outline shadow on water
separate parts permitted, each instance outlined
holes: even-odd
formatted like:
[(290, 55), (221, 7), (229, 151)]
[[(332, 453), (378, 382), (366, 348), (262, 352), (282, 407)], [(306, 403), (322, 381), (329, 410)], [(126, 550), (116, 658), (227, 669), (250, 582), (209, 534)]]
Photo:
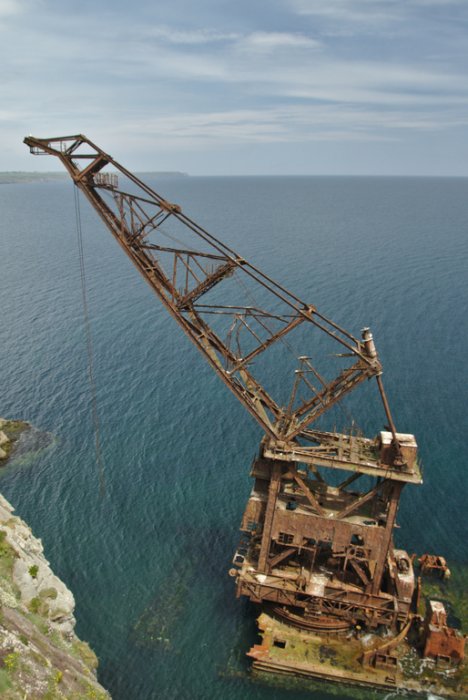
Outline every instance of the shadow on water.
[(159, 584), (153, 598), (145, 608), (131, 629), (129, 636), (129, 643), (142, 648), (176, 651), (177, 632), (183, 622), (184, 615), (187, 605), (190, 582), (193, 577), (193, 569), (187, 561), (182, 559), (178, 566), (172, 566)]

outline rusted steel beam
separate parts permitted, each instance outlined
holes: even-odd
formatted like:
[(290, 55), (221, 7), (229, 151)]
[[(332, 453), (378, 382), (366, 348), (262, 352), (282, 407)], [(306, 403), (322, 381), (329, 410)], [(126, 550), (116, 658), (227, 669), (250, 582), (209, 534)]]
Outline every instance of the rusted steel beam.
[(365, 587), (369, 584), (369, 579), (366, 574), (362, 568), (358, 563), (358, 562), (352, 559), (348, 559), (348, 563), (350, 564), (357, 574), (363, 583)]
[(382, 578), (385, 568), (389, 548), (391, 541), (399, 503), (401, 492), (404, 484), (392, 481), (385, 528), (385, 534), (381, 549), (381, 553), (376, 562), (376, 566), (373, 574), (372, 587), (372, 592), (375, 596), (380, 590)]
[(297, 551), (297, 547), (291, 547), (286, 549), (285, 549), (279, 553), (268, 560), (268, 566), (269, 570), (270, 570), (279, 563), (283, 561)]
[(214, 260), (225, 261), (227, 260), (226, 257), (192, 250), (181, 249), (169, 247), (148, 243), (142, 243), (141, 246), (143, 249), (154, 250), (162, 252), (166, 252), (178, 254), (183, 254), (191, 256), (196, 256)]
[(359, 508), (363, 505), (368, 501), (373, 498), (382, 487), (390, 482), (390, 480), (386, 479), (378, 484), (371, 490), (355, 500), (345, 508), (343, 509), (334, 516), (337, 519), (343, 519)]
[(304, 321), (303, 316), (298, 316), (282, 329), (262, 343), (256, 348), (234, 365), (230, 371), (232, 373), (236, 372), (275, 342), (284, 336)]
[[(290, 416), (289, 424), (293, 426), (280, 435), (283, 440), (291, 440), (297, 436), (309, 425), (318, 418), (351, 391), (359, 384), (370, 376), (359, 363), (340, 374), (338, 378), (329, 384), (323, 391), (316, 395)], [(303, 419), (298, 422), (297, 419), (303, 415)]]
[(239, 578), (238, 591), (240, 595), (246, 595), (255, 602), (275, 602), (283, 605), (305, 609), (311, 605), (311, 600), (317, 607), (318, 611), (354, 622), (358, 619), (368, 620), (371, 625), (376, 626), (380, 623), (391, 627), (399, 619), (407, 620), (410, 604), (401, 604), (400, 612), (395, 608), (395, 599), (387, 599), (354, 590), (353, 593), (349, 592), (346, 600), (338, 600), (326, 591), (323, 596), (306, 595), (303, 591), (299, 597), (296, 592), (283, 588), (279, 579), (276, 587), (271, 584), (249, 581)]
[(292, 473), (293, 478), (297, 482), (305, 496), (314, 510), (320, 515), (325, 516), (325, 511), (320, 505), (317, 499), (304, 480), (297, 472), (295, 469)]
[(268, 493), (268, 499), (265, 514), (260, 552), (257, 567), (260, 572), (266, 572), (268, 569), (268, 558), (271, 546), (271, 540), (272, 528), (276, 504), (281, 484), (282, 465), (278, 463), (273, 465)]
[(393, 419), (387, 397), (385, 392), (381, 375), (379, 373), (376, 377), (379, 391), (392, 435), (393, 441), (393, 447), (395, 452), (394, 461), (395, 464), (404, 464), (404, 463), (395, 425)]
[(358, 479), (362, 476), (362, 474), (358, 472), (356, 472), (348, 477), (348, 478), (339, 484), (337, 488), (341, 490), (345, 488)]
[(371, 476), (387, 478), (404, 483), (421, 484), (422, 480), (420, 472), (417, 468), (407, 472), (395, 467), (377, 461), (365, 460), (353, 460), (346, 457), (338, 457), (333, 451), (328, 453), (326, 449), (320, 450), (301, 445), (296, 442), (273, 439), (265, 442), (263, 453), (266, 458), (289, 462), (301, 462), (315, 466), (337, 470), (344, 470), (366, 474)]
[(82, 169), (77, 177), (77, 181), (82, 181), (89, 177), (90, 175), (94, 175), (104, 168), (109, 162), (108, 158), (103, 155), (104, 154), (100, 154), (95, 158), (94, 158), (90, 164), (86, 168)]
[(177, 307), (179, 310), (183, 310), (190, 306), (200, 297), (211, 289), (227, 275), (230, 274), (235, 267), (235, 265), (232, 261), (228, 261), (226, 264), (220, 267), (212, 274), (208, 276), (193, 289), (178, 300)]

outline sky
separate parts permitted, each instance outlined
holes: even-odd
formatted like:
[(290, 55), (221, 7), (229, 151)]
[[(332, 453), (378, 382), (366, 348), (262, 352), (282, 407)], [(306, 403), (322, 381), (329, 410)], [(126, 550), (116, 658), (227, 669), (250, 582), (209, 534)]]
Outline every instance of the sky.
[(389, 175), (468, 176), (468, 0), (131, 0), (0, 0), (0, 170), (54, 170), (60, 166), (49, 158), (33, 158), (21, 141), (26, 134), (43, 137), (83, 133), (131, 170), (179, 170), (194, 175), (348, 175)]

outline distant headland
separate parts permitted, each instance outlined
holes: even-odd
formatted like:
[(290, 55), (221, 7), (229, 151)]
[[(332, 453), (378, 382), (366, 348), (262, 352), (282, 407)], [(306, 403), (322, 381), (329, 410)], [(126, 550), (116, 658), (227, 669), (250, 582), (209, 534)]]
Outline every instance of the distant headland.
[[(21, 184), (60, 181), (69, 181), (68, 173), (64, 172), (45, 172), (13, 171), (0, 172), (0, 184)], [(184, 178), (189, 177), (188, 173), (173, 171), (144, 171), (146, 172), (135, 173), (139, 176), (151, 177)]]

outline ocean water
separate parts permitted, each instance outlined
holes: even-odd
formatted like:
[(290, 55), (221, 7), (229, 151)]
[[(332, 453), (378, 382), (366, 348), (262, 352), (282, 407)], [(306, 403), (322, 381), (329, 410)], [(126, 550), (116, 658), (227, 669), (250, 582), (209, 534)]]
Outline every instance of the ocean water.
[[(312, 692), (259, 683), (250, 678), (244, 652), (255, 640), (255, 609), (234, 597), (234, 586), (227, 574), (238, 537), (238, 526), (250, 488), (249, 467), (261, 437), (260, 428), (219, 381), (164, 309), (84, 201), (81, 206), (89, 304), (95, 355), (95, 373), (105, 469), (105, 493), (100, 495), (90, 403), (72, 184), (57, 182), (0, 186), (0, 415), (25, 419), (54, 436), (53, 443), (37, 454), (25, 454), (0, 473), (0, 489), (42, 540), (54, 570), (76, 594), (77, 633), (89, 642), (100, 658), (99, 678), (116, 700), (188, 699), (256, 700), (326, 698), (330, 690), (325, 684)], [(355, 334), (365, 325), (372, 327), (385, 370), (384, 379), (398, 430), (416, 434), (424, 467), (424, 486), (406, 486), (402, 498), (395, 541), (410, 551), (442, 553), (453, 563), (467, 563), (466, 470), (468, 306), (468, 179), (406, 178), (165, 178), (151, 184), (168, 199), (182, 204), (185, 212), (291, 290)], [(385, 423), (374, 386), (356, 390), (349, 407), (358, 424), (371, 435)], [(335, 697), (350, 697), (343, 687)]]

